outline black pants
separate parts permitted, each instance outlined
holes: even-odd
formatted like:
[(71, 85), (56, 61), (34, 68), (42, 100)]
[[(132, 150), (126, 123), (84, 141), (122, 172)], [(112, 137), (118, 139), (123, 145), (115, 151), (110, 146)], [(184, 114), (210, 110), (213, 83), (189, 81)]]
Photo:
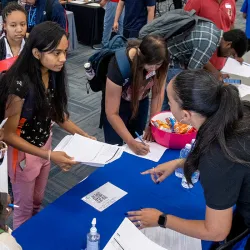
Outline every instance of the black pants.
[(250, 39), (248, 39), (248, 51), (250, 51)]
[(175, 9), (182, 9), (183, 5), (182, 7), (182, 0), (173, 0), (174, 5)]
[[(148, 114), (149, 106), (149, 99), (147, 96), (146, 98), (141, 101), (140, 100), (137, 116), (133, 119), (131, 119), (132, 113), (131, 106), (131, 102), (126, 101), (123, 99), (121, 99), (119, 114), (125, 125), (134, 138), (136, 138), (137, 137), (135, 133), (136, 132), (140, 135), (142, 135), (144, 130), (146, 126)], [(123, 141), (122, 139), (116, 132), (111, 125), (107, 119), (106, 115), (104, 113), (103, 122), (103, 126), (104, 132), (105, 142), (113, 145), (117, 144), (119, 145), (123, 145)]]
[(139, 36), (139, 30), (137, 31), (131, 30), (123, 29), (123, 36), (126, 38), (138, 38)]

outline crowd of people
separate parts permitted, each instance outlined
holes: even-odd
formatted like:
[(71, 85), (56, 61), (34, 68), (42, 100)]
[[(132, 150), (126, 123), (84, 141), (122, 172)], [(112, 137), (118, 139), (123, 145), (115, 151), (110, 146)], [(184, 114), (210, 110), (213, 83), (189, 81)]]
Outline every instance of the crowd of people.
[[(240, 100), (239, 92), (236, 87), (222, 82), (228, 75), (220, 73), (229, 56), (242, 63), (244, 54), (249, 50), (250, 24), (249, 0), (245, 0), (241, 9), (243, 17), (247, 19), (246, 32), (235, 28), (236, 8), (235, 0), (187, 0), (183, 12), (173, 12), (179, 15), (187, 11), (195, 10), (198, 17), (197, 22), (183, 38), (177, 40), (175, 36), (165, 40), (160, 25), (157, 30), (151, 25), (157, 22), (164, 26), (168, 24), (167, 14), (155, 20), (155, 0), (101, 0), (100, 5), (106, 9), (102, 42), (93, 48), (100, 50), (106, 47), (111, 37), (111, 33), (115, 32), (129, 39), (125, 49), (125, 57), (129, 64), (130, 73), (128, 79), (123, 78), (122, 71), (115, 55), (108, 61), (106, 83), (103, 92), (104, 103), (102, 119), (105, 142), (120, 145), (126, 144), (138, 155), (147, 155), (150, 150), (148, 145), (135, 140), (138, 132), (147, 141), (153, 141), (149, 122), (150, 118), (162, 110), (171, 110), (176, 120), (193, 126), (198, 132), (195, 144), (187, 159), (179, 159), (162, 164), (153, 169), (146, 170), (143, 175), (151, 175), (153, 182), (159, 184), (178, 168), (183, 168), (187, 181), (191, 184), (191, 176), (198, 168), (206, 202), (205, 220), (187, 220), (150, 208), (144, 208), (138, 211), (128, 211), (128, 216), (140, 230), (146, 227), (161, 226), (199, 239), (216, 242), (232, 239), (250, 227), (250, 126), (250, 102)], [(67, 81), (65, 65), (68, 46), (67, 21), (62, 1), (54, 0), (25, 0), (7, 3), (2, 12), (3, 29), (0, 41), (0, 60), (18, 57), (9, 70), (0, 76), (0, 121), (7, 118), (4, 128), (0, 130), (0, 137), (9, 147), (6, 156), (8, 161), (9, 184), (12, 188), (13, 197), (0, 192), (0, 247), (4, 245), (8, 249), (22, 249), (9, 233), (9, 229), (6, 225), (6, 219), (12, 211), (8, 206), (11, 198), (20, 209), (13, 210), (13, 230), (39, 212), (44, 194), (52, 161), (64, 171), (70, 170), (76, 163), (73, 158), (62, 152), (51, 151), (52, 129), (54, 122), (70, 134), (77, 134), (97, 140), (71, 121), (68, 109)], [(175, 8), (182, 8), (182, 1), (174, 1)], [(244, 249), (250, 249), (249, 239)], [(159, 217), (164, 218), (164, 222), (159, 222)]]

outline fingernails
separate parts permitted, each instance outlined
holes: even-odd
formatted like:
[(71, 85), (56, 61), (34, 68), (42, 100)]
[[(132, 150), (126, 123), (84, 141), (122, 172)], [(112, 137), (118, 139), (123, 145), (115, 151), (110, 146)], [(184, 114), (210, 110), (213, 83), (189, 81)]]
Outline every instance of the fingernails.
[(157, 181), (156, 184), (160, 184), (160, 181)]
[(125, 216), (128, 216), (128, 213), (124, 213)]

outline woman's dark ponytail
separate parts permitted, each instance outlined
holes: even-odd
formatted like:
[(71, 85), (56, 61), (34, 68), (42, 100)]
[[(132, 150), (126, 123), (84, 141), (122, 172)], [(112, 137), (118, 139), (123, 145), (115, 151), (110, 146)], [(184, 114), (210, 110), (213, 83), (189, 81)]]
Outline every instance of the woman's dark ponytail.
[(234, 154), (228, 147), (227, 142), (232, 136), (236, 135), (239, 125), (239, 121), (241, 121), (243, 117), (243, 109), (244, 105), (240, 98), (238, 89), (235, 86), (223, 83), (214, 78), (211, 74), (204, 70), (197, 70), (193, 71), (185, 71), (179, 74), (173, 82), (173, 86), (182, 109), (193, 111), (205, 117), (205, 121), (199, 129), (195, 145), (185, 163), (184, 170), (185, 175), (189, 183), (191, 183), (191, 179), (192, 173), (198, 169), (198, 166), (200, 157), (208, 152), (212, 143), (216, 142), (220, 147), (227, 158), (232, 161), (245, 164), (247, 163), (237, 158)]

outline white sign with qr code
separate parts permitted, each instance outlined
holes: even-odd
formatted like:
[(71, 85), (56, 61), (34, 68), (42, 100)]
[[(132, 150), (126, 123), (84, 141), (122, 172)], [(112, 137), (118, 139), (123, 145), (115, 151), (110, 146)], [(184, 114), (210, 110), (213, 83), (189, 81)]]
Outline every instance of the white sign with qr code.
[(101, 212), (113, 204), (127, 194), (128, 193), (119, 188), (109, 182), (106, 183), (94, 191), (82, 198), (82, 200), (96, 209)]

